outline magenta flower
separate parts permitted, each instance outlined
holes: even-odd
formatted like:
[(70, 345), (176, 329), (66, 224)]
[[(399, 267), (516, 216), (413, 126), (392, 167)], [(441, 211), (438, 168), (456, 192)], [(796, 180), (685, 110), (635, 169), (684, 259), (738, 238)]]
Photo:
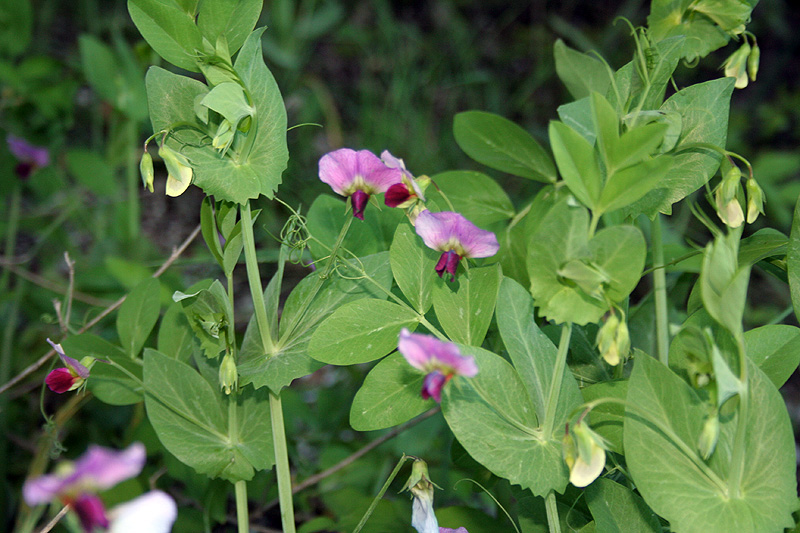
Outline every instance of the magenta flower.
[(454, 529), (450, 528), (440, 527), (439, 530), (440, 533), (468, 533), (467, 529), (463, 527), (459, 527), (458, 529)]
[(49, 165), (50, 159), (49, 151), (46, 148), (33, 145), (21, 138), (9, 134), (6, 139), (10, 151), (19, 162), (15, 169), (17, 175), (21, 178), (26, 179), (37, 169)]
[(74, 510), (78, 516), (85, 531), (91, 533), (95, 527), (109, 528), (109, 521), (102, 502), (95, 492), (108, 489), (124, 480), (138, 475), (145, 463), (146, 455), (144, 446), (140, 443), (134, 443), (125, 450), (118, 451), (93, 445), (76, 462), (59, 465), (57, 473), (46, 475), (26, 481), (23, 487), (23, 496), (26, 503), (31, 506), (45, 503), (57, 499)]
[(51, 371), (46, 378), (45, 382), (52, 391), (60, 394), (72, 390), (79, 388), (89, 376), (90, 372), (90, 368), (73, 358), (66, 355), (61, 345), (54, 343), (48, 337), (47, 341), (54, 349), (66, 367), (58, 368)]
[(494, 233), (479, 228), (473, 224), (459, 213), (443, 211), (435, 213), (425, 210), (420, 213), (416, 221), (415, 230), (429, 248), (443, 252), (435, 268), (441, 278), (446, 270), (451, 276), (451, 281), (455, 280), (455, 274), (461, 258), (476, 258), (489, 257), (497, 253), (499, 249), (499, 244)]
[(429, 335), (410, 333), (409, 329), (403, 328), (399, 334), (398, 351), (403, 355), (410, 365), (426, 373), (421, 393), (423, 399), (433, 398), (437, 402), (441, 402), (441, 391), (445, 384), (453, 377), (457, 375), (468, 377), (473, 377), (478, 373), (478, 368), (472, 356), (463, 356), (455, 344), (439, 340)]
[(343, 148), (324, 155), (319, 162), (319, 176), (322, 181), (330, 185), (337, 194), (351, 198), (354, 216), (360, 220), (364, 219), (363, 213), (370, 196), (374, 194), (383, 193), (393, 184), (401, 182), (403, 174), (400, 169), (388, 167), (370, 151), (366, 150), (357, 151), (347, 148)]

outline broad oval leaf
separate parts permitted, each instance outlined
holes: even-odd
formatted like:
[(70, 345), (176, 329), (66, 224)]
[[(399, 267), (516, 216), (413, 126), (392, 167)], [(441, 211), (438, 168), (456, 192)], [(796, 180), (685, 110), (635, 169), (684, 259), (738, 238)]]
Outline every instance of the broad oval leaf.
[(363, 384), (354, 397), (350, 413), (350, 424), (356, 431), (371, 431), (395, 426), (411, 419), (436, 405), (433, 399), (422, 400), (421, 391), (425, 375), (411, 366), (400, 353), (396, 352), (381, 360), (367, 375)]
[(554, 165), (549, 155), (539, 143), (520, 126), (498, 115), (480, 111), (467, 111), (455, 115), (453, 130), (456, 142), (463, 151), (473, 159), (492, 168), (514, 175), (553, 184), (557, 178)]
[(482, 344), (491, 321), (495, 307), (502, 274), (499, 265), (471, 268), (468, 273), (457, 278), (457, 285), (439, 279), (433, 291), (433, 304), (436, 315), (446, 334), (455, 342), (477, 346)]
[(519, 375), (509, 363), (499, 356), (477, 347), (460, 346), (461, 353), (475, 357), (479, 371), (474, 378), (455, 377), (443, 390), (442, 409), (446, 420), (457, 439), (474, 459), (497, 475), (531, 490), (535, 495), (543, 496), (552, 490), (563, 493), (568, 481), (568, 469), (562, 458), (561, 441), (545, 439), (539, 428), (534, 408)]
[(137, 285), (128, 295), (119, 310), (116, 322), (117, 330), (122, 347), (131, 358), (138, 355), (159, 318), (160, 306), (160, 282), (154, 278), (148, 278)]
[(399, 333), (404, 328), (414, 330), (419, 321), (419, 315), (414, 311), (398, 304), (382, 300), (370, 299), (362, 299), (345, 305), (338, 309), (329, 317), (322, 322), (312, 335), (308, 347), (308, 352), (311, 357), (321, 362), (338, 365), (348, 365), (369, 362), (384, 356), (397, 347)]
[(431, 292), (436, 278), (435, 267), (437, 260), (437, 254), (425, 245), (415, 232), (410, 224), (403, 223), (398, 225), (390, 249), (390, 258), (393, 276), (404, 295), (415, 310), (422, 314), (426, 313), (432, 304)]
[(128, 9), (134, 24), (151, 47), (163, 58), (174, 65), (193, 72), (200, 72), (197, 63), (197, 52), (202, 49), (202, 36), (195, 23), (194, 16), (182, 10), (174, 3), (170, 4), (159, 0), (128, 0)]
[[(479, 172), (471, 171), (447, 171), (434, 175), (431, 179), (447, 197), (453, 205), (454, 209), (478, 226), (485, 227), (495, 222), (509, 220), (516, 214), (512, 203), (507, 194), (497, 182), (487, 175)], [(434, 200), (440, 207), (448, 205), (432, 186), (427, 191), (428, 200)]]

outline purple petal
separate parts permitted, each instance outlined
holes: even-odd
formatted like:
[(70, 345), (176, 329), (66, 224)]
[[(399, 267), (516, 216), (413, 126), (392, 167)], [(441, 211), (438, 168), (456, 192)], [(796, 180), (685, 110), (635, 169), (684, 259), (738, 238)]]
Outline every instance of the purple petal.
[(442, 527), (440, 527), (439, 532), (440, 533), (469, 533), (466, 528), (462, 527), (457, 528), (459, 529), (454, 529)]
[(441, 251), (455, 250), (464, 257), (488, 257), (493, 255), (499, 250), (499, 244), (494, 233), (480, 229), (460, 214), (446, 211), (434, 213), (427, 210), (421, 213), (417, 219), (415, 227), (417, 233), (429, 248)]
[(388, 167), (393, 169), (397, 169), (401, 170), (403, 175), (413, 181), (413, 175), (406, 169), (405, 164), (403, 160), (395, 157), (387, 150), (384, 150), (381, 154), (380, 158), (384, 164)]
[(331, 186), (335, 193), (346, 196), (352, 192), (344, 192), (352, 185), (358, 170), (358, 158), (357, 154), (353, 149), (343, 148), (324, 155), (319, 162), (319, 174), (320, 180)]
[(446, 374), (461, 375), (468, 377), (476, 375), (478, 370), (473, 357), (461, 355), (457, 346), (453, 343), (442, 341), (430, 335), (411, 333), (404, 327), (399, 336), (398, 349), (410, 365), (425, 372), (440, 370)]
[(59, 356), (63, 363), (80, 378), (86, 379), (89, 377), (90, 373), (89, 369), (75, 359), (66, 355), (60, 343), (56, 344), (48, 338), (46, 340), (53, 348)]
[(392, 208), (397, 207), (406, 202), (412, 196), (407, 186), (403, 183), (397, 183), (390, 186), (387, 190), (385, 196), (385, 205)]
[(76, 380), (75, 376), (66, 368), (56, 368), (48, 374), (45, 380), (46, 385), (54, 392), (60, 394), (69, 391), (72, 387)]
[(10, 134), (7, 137), (7, 143), (10, 151), (19, 161), (32, 163), (37, 167), (43, 167), (48, 165), (50, 160), (49, 152), (46, 148), (33, 145), (29, 143), (25, 140)]
[(351, 200), (353, 209), (354, 216), (360, 220), (364, 221), (364, 216), (363, 214), (370, 196), (370, 195), (360, 190), (354, 192), (351, 196)]
[(441, 278), (446, 270), (451, 275), (451, 282), (455, 280), (456, 271), (461, 258), (455, 251), (449, 250), (451, 251), (443, 252), (434, 269)]
[(426, 375), (423, 382), (423, 386), (421, 391), (421, 395), (423, 399), (433, 398), (437, 403), (441, 403), (441, 391), (443, 387), (452, 376), (448, 376), (437, 370)]
[(381, 193), (386, 192), (391, 185), (402, 182), (403, 173), (401, 169), (390, 168), (383, 163), (380, 159), (371, 152), (367, 150), (360, 150), (358, 154), (359, 171), (368, 187), (367, 192), (376, 193)]
[(63, 477), (52, 475), (45, 475), (32, 479), (26, 480), (23, 487), (23, 498), (27, 505), (33, 506), (48, 502), (56, 498), (62, 491), (65, 485)]
[(89, 487), (95, 490), (105, 490), (124, 480), (138, 475), (144, 465), (146, 458), (146, 451), (143, 443), (133, 443), (127, 449), (119, 451), (94, 445), (90, 446), (86, 453), (75, 463), (75, 470), (69, 478), (84, 487)]
[(92, 533), (97, 527), (106, 528), (110, 525), (102, 502), (96, 495), (90, 494), (83, 494), (70, 504), (78, 516), (83, 527), (86, 533)]

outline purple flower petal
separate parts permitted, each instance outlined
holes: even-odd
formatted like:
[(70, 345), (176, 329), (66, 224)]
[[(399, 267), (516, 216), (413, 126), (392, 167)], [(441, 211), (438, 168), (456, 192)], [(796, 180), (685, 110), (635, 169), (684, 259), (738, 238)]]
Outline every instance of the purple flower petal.
[(449, 250), (451, 251), (443, 252), (434, 269), (441, 278), (446, 271), (451, 275), (451, 282), (455, 280), (456, 271), (461, 258), (455, 251)]
[(387, 189), (384, 202), (389, 207), (398, 207), (411, 198), (411, 194), (407, 186), (403, 183), (397, 183), (392, 185)]
[(424, 379), (421, 394), (423, 399), (433, 398), (437, 403), (441, 403), (441, 391), (444, 386), (452, 376), (446, 375), (437, 370), (427, 374)]
[(48, 374), (45, 380), (46, 385), (54, 392), (60, 394), (69, 391), (72, 387), (76, 380), (75, 376), (66, 368), (56, 368)]
[(395, 157), (387, 150), (384, 150), (381, 154), (380, 158), (383, 163), (388, 167), (393, 169), (397, 169), (401, 170), (403, 175), (407, 178), (413, 181), (413, 175), (406, 169), (405, 164), (403, 160)]
[(100, 498), (92, 494), (83, 494), (70, 504), (78, 516), (85, 532), (92, 533), (97, 527), (106, 528), (110, 525), (105, 512), (104, 506)]
[(360, 220), (364, 221), (364, 211), (368, 202), (370, 195), (360, 190), (354, 192), (351, 196), (351, 201), (353, 209), (353, 215)]
[(48, 338), (46, 340), (53, 348), (59, 356), (62, 361), (67, 367), (70, 370), (76, 375), (81, 378), (86, 379), (89, 377), (90, 373), (89, 369), (75, 359), (66, 355), (60, 343), (56, 344)]
[(322, 181), (330, 185), (335, 192), (343, 196), (348, 196), (359, 190), (371, 195), (385, 192), (393, 184), (402, 181), (402, 170), (389, 168), (376, 156), (368, 150), (355, 151), (348, 148), (343, 148), (324, 155), (319, 162), (319, 176)]
[(86, 453), (73, 464), (69, 472), (46, 475), (26, 481), (23, 487), (23, 495), (27, 505), (35, 505), (47, 502), (59, 496), (77, 495), (107, 489), (124, 480), (138, 475), (144, 465), (146, 458), (146, 453), (143, 443), (134, 443), (125, 450), (119, 451), (98, 446), (90, 446)]
[(25, 139), (9, 134), (6, 139), (10, 152), (21, 162), (31, 163), (37, 167), (43, 167), (48, 165), (50, 161), (49, 151), (46, 148), (33, 145), (27, 142)]
[(454, 529), (450, 528), (440, 527), (439, 532), (440, 533), (469, 533), (466, 528), (462, 527), (457, 528), (459, 529)]
[(499, 249), (499, 244), (494, 233), (479, 228), (473, 224), (459, 213), (445, 211), (435, 213), (425, 210), (418, 216), (415, 227), (416, 232), (423, 240), (428, 247), (443, 252), (454, 250), (463, 257), (476, 258), (493, 256)]
[(412, 366), (425, 372), (431, 372), (435, 370), (439, 370), (446, 374), (457, 375), (472, 377), (479, 371), (473, 357), (461, 355), (457, 346), (453, 343), (442, 341), (430, 335), (412, 333), (404, 327), (399, 334), (398, 350)]

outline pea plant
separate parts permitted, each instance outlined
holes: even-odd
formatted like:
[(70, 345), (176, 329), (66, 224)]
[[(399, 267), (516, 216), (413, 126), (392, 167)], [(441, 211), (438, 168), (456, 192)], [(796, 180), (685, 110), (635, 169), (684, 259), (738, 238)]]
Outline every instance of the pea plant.
[[(283, 531), (296, 532), (282, 390), (328, 364), (346, 366), (373, 363), (352, 403), (349, 423), (357, 432), (393, 428), (438, 407), (459, 446), (475, 461), (513, 486), (514, 502), (503, 528), (518, 531), (779, 531), (794, 527), (797, 501), (793, 431), (779, 389), (800, 363), (800, 329), (780, 323), (744, 328), (750, 270), (756, 265), (788, 286), (795, 309), (800, 309), (800, 221), (788, 237), (773, 229), (747, 230), (764, 210), (765, 198), (746, 157), (725, 150), (731, 94), (756, 79), (760, 49), (747, 27), (755, 2), (737, 0), (680, 2), (653, 0), (646, 26), (629, 25), (633, 59), (621, 66), (554, 42), (555, 70), (574, 100), (560, 105), (542, 143), (512, 121), (484, 111), (467, 111), (454, 116), (454, 140), (478, 165), (537, 185), (534, 196), (512, 198), (485, 172), (456, 170), (426, 176), (391, 153), (339, 147), (319, 158), (319, 177), (333, 192), (314, 198), (306, 214), (277, 198), (288, 159), (286, 112), (279, 88), (262, 57), (261, 0), (128, 0), (129, 14), (145, 39), (164, 60), (192, 75), (151, 66), (145, 78), (153, 135), (145, 141), (140, 174), (152, 192), (155, 153), (167, 168), (166, 194), (177, 197), (193, 185), (207, 193), (199, 210), (203, 237), (223, 276), (176, 291), (162, 317), (159, 282), (148, 279), (132, 291), (117, 314), (118, 345), (84, 332), (53, 344), (66, 366), (47, 378), (56, 393), (87, 388), (101, 401), (115, 405), (141, 404), (163, 447), (196, 473), (233, 483), (239, 532), (249, 531), (247, 482), (259, 471), (275, 468)], [(435, 486), (419, 448), (406, 486), (413, 498), (413, 516), (396, 531), (467, 531), (469, 523), (440, 529), (433, 507)], [(250, 205), (260, 198), (291, 214), (280, 236), (276, 270), (264, 287), (255, 242), (260, 211)], [(692, 65), (731, 41), (741, 43), (724, 65), (724, 76), (684, 87), (675, 71), (681, 63)], [(243, 253), (253, 312), (244, 335), (236, 336), (233, 275)], [(31, 481), (32, 505), (59, 496), (79, 513), (85, 531), (108, 526), (76, 492), (44, 494)], [(682, 203), (712, 236), (706, 245), (685, 245), (670, 215)], [(314, 266), (281, 302), (286, 264), (291, 261)], [(406, 460), (404, 456), (376, 499), (376, 503)], [(358, 531), (368, 523), (373, 507), (365, 510)], [(666, 250), (667, 236), (683, 244)]]

